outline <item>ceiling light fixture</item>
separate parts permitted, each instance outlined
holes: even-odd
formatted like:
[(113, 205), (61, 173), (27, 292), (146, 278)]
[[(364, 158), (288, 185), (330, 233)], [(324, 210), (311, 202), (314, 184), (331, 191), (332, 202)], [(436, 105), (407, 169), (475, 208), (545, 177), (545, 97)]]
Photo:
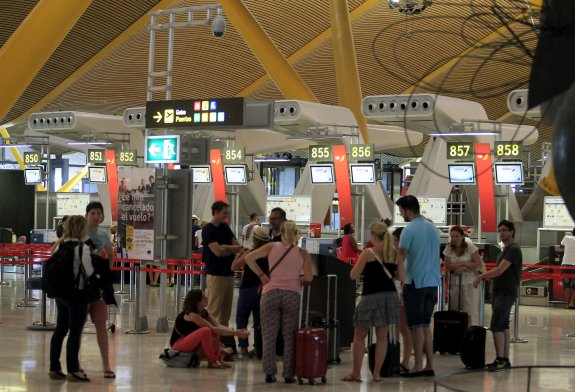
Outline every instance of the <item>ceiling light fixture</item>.
[(113, 143), (109, 142), (95, 142), (97, 141), (92, 142), (88, 142), (82, 141), (84, 142), (68, 142), (67, 145), (110, 145)]
[(0, 144), (0, 148), (18, 148), (31, 147), (31, 145), (29, 144)]
[(401, 13), (409, 15), (413, 15), (418, 14), (424, 11), (428, 7), (432, 5), (432, 0), (388, 0), (389, 8), (398, 10)]
[(445, 133), (432, 133), (428, 135), (430, 136), (441, 137), (462, 136), (496, 136), (500, 134), (496, 132), (447, 132)]

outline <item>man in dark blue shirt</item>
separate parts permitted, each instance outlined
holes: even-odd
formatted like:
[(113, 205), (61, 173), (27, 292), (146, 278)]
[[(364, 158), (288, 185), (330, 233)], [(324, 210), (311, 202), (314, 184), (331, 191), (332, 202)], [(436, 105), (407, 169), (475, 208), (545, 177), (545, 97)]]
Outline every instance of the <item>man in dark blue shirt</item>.
[(234, 255), (240, 251), (241, 247), (231, 229), (226, 222), (229, 216), (229, 205), (223, 201), (216, 201), (212, 206), (212, 220), (202, 229), (203, 251), (203, 260), (206, 266), (207, 280), (208, 312), (223, 326), (228, 326), (232, 308), (234, 281), (234, 272), (230, 269), (234, 259)]

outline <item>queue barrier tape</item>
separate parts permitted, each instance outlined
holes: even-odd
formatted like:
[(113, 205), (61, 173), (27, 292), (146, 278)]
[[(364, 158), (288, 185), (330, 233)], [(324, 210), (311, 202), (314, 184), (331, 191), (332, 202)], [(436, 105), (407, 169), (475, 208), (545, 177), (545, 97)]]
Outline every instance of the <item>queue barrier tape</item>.
[(139, 270), (142, 272), (155, 272), (171, 274), (190, 275), (204, 275), (207, 273), (204, 271), (182, 270), (165, 269), (161, 268), (150, 268), (146, 267)]

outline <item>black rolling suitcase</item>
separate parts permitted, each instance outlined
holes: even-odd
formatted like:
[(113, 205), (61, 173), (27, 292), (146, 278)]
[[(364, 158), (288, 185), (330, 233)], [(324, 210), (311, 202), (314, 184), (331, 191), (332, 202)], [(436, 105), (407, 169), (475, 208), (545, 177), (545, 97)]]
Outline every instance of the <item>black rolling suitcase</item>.
[[(400, 375), (400, 344), (397, 332), (396, 325), (390, 325), (389, 327), (387, 353), (380, 373), (380, 377), (390, 377)], [(373, 375), (375, 364), (375, 355), (376, 343), (370, 345), (368, 353), (368, 359), (369, 369)]]
[[(338, 290), (338, 276), (334, 274), (326, 275), (328, 280), (327, 285), (327, 298), (328, 296), (326, 315), (325, 323), (328, 339), (328, 363), (341, 363), (340, 352), (339, 322), (337, 319), (337, 310), (338, 304), (337, 300)], [(332, 289), (332, 281), (333, 283), (333, 297), (331, 297)], [(333, 298), (333, 302), (329, 299)]]
[[(433, 351), (441, 353), (457, 354), (461, 352), (461, 344), (468, 327), (468, 313), (459, 311), (460, 307), (461, 285), (461, 276), (459, 282), (460, 286), (459, 295), (459, 309), (457, 310), (439, 311), (434, 313), (433, 347)], [(453, 278), (453, 273), (450, 278), (450, 285)]]
[(485, 357), (486, 335), (486, 329), (482, 326), (471, 326), (466, 332), (463, 338), (461, 346), (461, 359), (466, 369), (480, 369), (485, 367)]

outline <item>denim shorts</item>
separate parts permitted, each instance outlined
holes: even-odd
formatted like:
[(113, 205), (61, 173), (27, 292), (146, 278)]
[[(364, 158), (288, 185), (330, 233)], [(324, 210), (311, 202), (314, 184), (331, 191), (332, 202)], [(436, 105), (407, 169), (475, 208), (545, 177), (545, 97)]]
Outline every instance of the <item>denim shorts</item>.
[(563, 280), (563, 287), (564, 289), (575, 288), (575, 266), (564, 266), (567, 267), (563, 269), (562, 272), (564, 276), (569, 275), (573, 276), (570, 278), (564, 277)]
[(494, 292), (492, 300), (492, 316), (490, 326), (490, 330), (493, 332), (502, 332), (509, 328), (510, 313), (512, 308), (516, 301), (516, 296), (508, 295), (503, 295), (495, 293)]
[(408, 327), (412, 330), (419, 327), (428, 327), (430, 323), (434, 308), (437, 303), (437, 287), (433, 286), (416, 289), (414, 284), (404, 284), (403, 289), (404, 308), (405, 309)]

